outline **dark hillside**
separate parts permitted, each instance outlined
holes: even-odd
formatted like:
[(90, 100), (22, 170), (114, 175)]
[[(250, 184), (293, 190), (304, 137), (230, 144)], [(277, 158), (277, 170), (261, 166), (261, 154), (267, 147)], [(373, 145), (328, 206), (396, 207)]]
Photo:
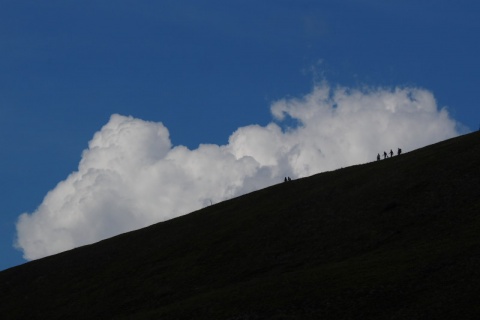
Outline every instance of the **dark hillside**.
[(389, 159), (351, 167), (277, 185), (203, 209), (188, 215), (0, 272), (0, 319), (304, 319), (480, 319), (480, 133), (476, 132), (433, 145)]

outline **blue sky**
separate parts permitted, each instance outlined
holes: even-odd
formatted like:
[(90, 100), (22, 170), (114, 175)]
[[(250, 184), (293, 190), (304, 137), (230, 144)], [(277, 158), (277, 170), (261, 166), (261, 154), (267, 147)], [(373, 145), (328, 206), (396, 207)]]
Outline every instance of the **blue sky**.
[(253, 125), (265, 126), (274, 120), (270, 108), (276, 101), (301, 97), (311, 93), (315, 83), (328, 82), (329, 86), (390, 88), (399, 87), (420, 88), (432, 93), (439, 108), (446, 107), (451, 118), (474, 131), (480, 127), (480, 115), (476, 99), (480, 83), (479, 4), (475, 1), (379, 1), (375, 0), (289, 1), (123, 1), (15, 1), (1, 0), (0, 6), (0, 144), (2, 151), (0, 170), (2, 205), (0, 209), (0, 270), (25, 262), (20, 251), (12, 247), (17, 234), (15, 225), (21, 213), (33, 213), (42, 202), (46, 194), (78, 168), (82, 155), (93, 135), (108, 123), (113, 113), (162, 124), (168, 129), (173, 146), (183, 145), (192, 150), (202, 143), (225, 145), (237, 128)]

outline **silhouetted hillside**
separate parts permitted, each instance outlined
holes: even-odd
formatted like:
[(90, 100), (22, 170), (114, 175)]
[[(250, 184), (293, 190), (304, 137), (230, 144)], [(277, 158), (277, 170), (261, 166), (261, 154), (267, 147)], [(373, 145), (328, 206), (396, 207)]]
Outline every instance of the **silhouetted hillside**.
[(480, 319), (480, 136), (477, 132), (388, 159), (325, 173), (277, 185), (197, 211), (188, 215), (0, 272), (0, 319), (324, 319)]

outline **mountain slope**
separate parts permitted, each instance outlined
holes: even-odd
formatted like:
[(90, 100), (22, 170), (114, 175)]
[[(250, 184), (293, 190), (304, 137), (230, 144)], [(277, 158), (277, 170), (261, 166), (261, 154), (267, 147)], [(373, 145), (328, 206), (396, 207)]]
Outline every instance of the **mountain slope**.
[(0, 314), (3, 319), (81, 319), (92, 318), (115, 319), (357, 319), (426, 319), (479, 318), (480, 308), (477, 298), (480, 294), (480, 132), (475, 132), (388, 159), (325, 173), (277, 185), (197, 211), (191, 214), (0, 272)]

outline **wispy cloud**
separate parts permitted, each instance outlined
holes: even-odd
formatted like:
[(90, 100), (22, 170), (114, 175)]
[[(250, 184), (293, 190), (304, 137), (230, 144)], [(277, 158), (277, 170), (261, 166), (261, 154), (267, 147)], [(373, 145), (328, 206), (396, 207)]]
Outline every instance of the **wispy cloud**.
[(283, 181), (283, 176), (303, 177), (324, 171), (375, 160), (376, 153), (400, 147), (406, 152), (459, 134), (458, 125), (449, 115), (446, 109), (438, 107), (431, 92), (416, 88), (331, 88), (325, 81), (303, 97), (284, 99), (271, 104), (271, 112), (275, 120), (265, 126), (254, 125), (238, 128), (230, 137), (227, 145), (204, 144), (193, 150), (180, 146), (172, 146), (167, 128), (161, 123), (156, 123), (119, 115), (112, 115), (109, 122), (95, 134), (83, 154), (77, 171), (71, 174), (46, 195), (41, 205), (32, 213), (24, 213), (18, 218), (16, 247), (23, 250), (25, 258), (29, 260), (43, 257), (188, 213), (199, 208)]

